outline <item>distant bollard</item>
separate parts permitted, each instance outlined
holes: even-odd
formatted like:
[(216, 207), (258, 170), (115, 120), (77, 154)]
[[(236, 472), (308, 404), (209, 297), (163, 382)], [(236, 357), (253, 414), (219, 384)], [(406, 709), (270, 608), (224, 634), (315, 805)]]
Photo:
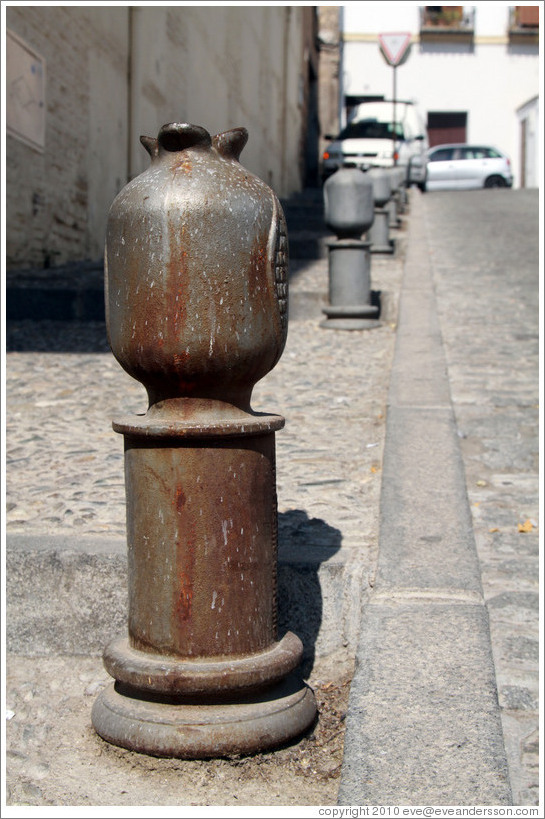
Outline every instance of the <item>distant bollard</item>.
[(387, 171), (379, 168), (374, 168), (367, 171), (366, 175), (373, 185), (374, 213), (374, 220), (368, 232), (367, 237), (370, 242), (371, 253), (392, 254), (394, 250), (394, 242), (389, 236), (389, 211), (385, 208), (391, 197), (391, 177)]
[(329, 253), (329, 304), (323, 310), (327, 317), (319, 325), (325, 328), (347, 330), (369, 329), (378, 326), (378, 307), (371, 303), (370, 242), (360, 239), (373, 223), (373, 188), (363, 172), (353, 167), (342, 167), (326, 180), (324, 187), (325, 224), (337, 234), (337, 240), (328, 243)]
[(275, 466), (275, 432), (285, 424), (281, 416), (254, 412), (249, 405), (253, 386), (276, 365), (287, 337), (287, 240), (284, 216), (273, 190), (237, 162), (248, 136), (245, 129), (237, 128), (213, 137), (200, 126), (174, 123), (162, 127), (157, 138), (141, 138), (152, 159), (149, 169), (130, 182), (116, 198), (109, 213), (105, 260), (108, 334), (113, 353), (126, 371), (145, 385), (150, 403), (146, 414), (116, 419), (113, 428), (124, 436), (129, 578), (128, 638), (115, 639), (104, 651), (104, 664), (116, 682), (105, 689), (94, 703), (92, 718), (96, 731), (110, 743), (150, 755), (195, 758), (251, 753), (275, 747), (302, 733), (316, 717), (315, 696), (295, 672), (303, 654), (301, 640), (290, 632), (277, 641), (277, 512)]
[(399, 185), (398, 183), (399, 199), (402, 213), (406, 212), (409, 202), (407, 185), (408, 173), (408, 166), (397, 166), (397, 170), (399, 171)]
[(390, 176), (392, 193), (389, 201), (386, 206), (389, 216), (389, 225), (390, 229), (394, 229), (399, 228), (401, 224), (400, 213), (400, 200), (398, 188), (399, 188), (400, 178), (399, 170), (397, 167), (393, 167), (386, 170)]
[(393, 183), (392, 187), (394, 196), (396, 200), (399, 213), (404, 213), (407, 208), (408, 200), (406, 183), (407, 173), (407, 168), (402, 166), (396, 166), (393, 170)]

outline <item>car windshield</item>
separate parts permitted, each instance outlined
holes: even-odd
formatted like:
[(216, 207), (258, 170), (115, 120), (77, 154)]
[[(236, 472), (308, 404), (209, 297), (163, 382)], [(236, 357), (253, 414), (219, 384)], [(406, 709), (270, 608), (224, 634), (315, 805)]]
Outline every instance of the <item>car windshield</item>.
[[(380, 122), (374, 119), (368, 119), (366, 120), (354, 121), (348, 124), (340, 133), (337, 139), (341, 140), (348, 139), (392, 139), (392, 122), (388, 123)], [(404, 139), (403, 130), (401, 123), (396, 123), (396, 137), (400, 139)]]

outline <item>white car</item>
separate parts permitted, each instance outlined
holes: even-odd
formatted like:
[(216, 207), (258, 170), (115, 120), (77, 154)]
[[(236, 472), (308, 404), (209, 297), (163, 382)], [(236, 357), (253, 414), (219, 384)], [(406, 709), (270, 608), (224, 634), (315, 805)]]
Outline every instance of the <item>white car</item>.
[[(463, 143), (453, 143), (435, 146), (427, 152), (425, 165), (420, 170), (420, 179), (415, 179), (420, 189), (429, 191), (438, 190), (472, 189), (502, 187), (512, 187), (513, 179), (510, 158), (495, 147)], [(415, 176), (419, 176), (415, 167)]]
[(324, 180), (343, 165), (351, 164), (365, 171), (372, 167), (401, 167), (408, 173), (412, 156), (424, 158), (428, 145), (426, 132), (421, 115), (413, 102), (397, 101), (395, 112), (396, 124), (394, 141), (393, 136), (393, 125), (394, 109), (392, 101), (382, 101), (362, 103), (358, 106), (351, 121), (327, 147), (322, 156), (322, 179)]

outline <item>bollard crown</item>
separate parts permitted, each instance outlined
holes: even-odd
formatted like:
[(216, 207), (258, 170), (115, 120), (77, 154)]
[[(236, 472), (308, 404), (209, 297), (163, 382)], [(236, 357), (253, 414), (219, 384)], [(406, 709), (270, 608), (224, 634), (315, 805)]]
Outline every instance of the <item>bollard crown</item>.
[(201, 413), (219, 402), (224, 412), (249, 412), (251, 392), (255, 383), (274, 367), (283, 350), (287, 335), (287, 232), (283, 212), (274, 191), (237, 161), (249, 135), (242, 127), (212, 136), (202, 127), (186, 123), (166, 123), (156, 137), (140, 137), (152, 160), (149, 168), (126, 185), (114, 200), (109, 213), (105, 253), (106, 313), (109, 340), (114, 355), (127, 372), (145, 385), (150, 400), (148, 414)]
[(342, 167), (326, 180), (324, 184), (324, 214), (326, 225), (334, 231), (339, 238), (359, 238), (371, 226), (374, 216), (372, 184), (360, 170), (354, 167)]

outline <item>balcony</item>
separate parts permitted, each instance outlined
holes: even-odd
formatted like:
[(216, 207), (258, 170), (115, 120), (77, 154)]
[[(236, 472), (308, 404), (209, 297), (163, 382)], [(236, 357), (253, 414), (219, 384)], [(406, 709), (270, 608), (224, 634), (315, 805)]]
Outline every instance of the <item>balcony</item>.
[(509, 8), (509, 24), (508, 28), (509, 42), (512, 44), (520, 44), (537, 45), (539, 37), (539, 6), (513, 6)]
[(421, 6), (420, 10), (420, 42), (460, 42), (467, 43), (473, 41), (474, 31), (475, 9), (469, 6)]

